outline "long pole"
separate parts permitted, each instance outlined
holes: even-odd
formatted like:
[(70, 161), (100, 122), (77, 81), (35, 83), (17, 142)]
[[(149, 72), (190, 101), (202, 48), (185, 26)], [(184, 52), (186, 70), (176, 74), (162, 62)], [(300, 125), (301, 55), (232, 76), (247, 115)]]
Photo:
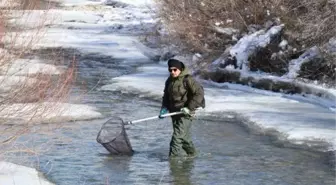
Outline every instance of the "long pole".
[(132, 124), (141, 122), (150, 120), (157, 119), (160, 117), (167, 117), (177, 115), (183, 114), (183, 112), (174, 112), (172, 113), (164, 114), (160, 116), (156, 116), (140, 119), (126, 122), (125, 124)]

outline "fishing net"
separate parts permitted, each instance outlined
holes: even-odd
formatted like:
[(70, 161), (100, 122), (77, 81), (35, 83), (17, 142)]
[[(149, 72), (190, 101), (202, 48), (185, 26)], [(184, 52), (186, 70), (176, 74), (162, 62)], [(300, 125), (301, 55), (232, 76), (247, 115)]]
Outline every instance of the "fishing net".
[(111, 154), (116, 155), (132, 155), (134, 151), (133, 150), (126, 132), (123, 120), (119, 118), (119, 120), (114, 118), (112, 118), (105, 122), (101, 128), (96, 139), (98, 143), (102, 144)]

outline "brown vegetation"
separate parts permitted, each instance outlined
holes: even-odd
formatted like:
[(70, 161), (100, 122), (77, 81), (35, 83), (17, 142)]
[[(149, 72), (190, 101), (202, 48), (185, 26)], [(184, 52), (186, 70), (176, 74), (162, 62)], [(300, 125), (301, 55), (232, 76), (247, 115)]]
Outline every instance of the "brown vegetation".
[[(183, 52), (201, 53), (204, 56), (206, 61), (209, 57), (215, 58), (222, 54), (225, 49), (236, 43), (236, 41), (244, 35), (262, 29), (267, 29), (274, 25), (286, 24), (280, 39), (286, 39), (293, 50), (290, 51), (290, 55), (285, 56), (276, 61), (271, 61), (271, 55), (275, 52), (273, 46), (264, 49), (263, 53), (268, 54), (263, 57), (262, 65), (254, 62), (252, 68), (254, 67), (259, 70), (276, 74), (284, 74), (288, 64), (289, 60), (313, 46), (323, 47), (336, 33), (336, 1), (332, 0), (319, 0), (315, 1), (311, 0), (294, 1), (286, 0), (241, 0), (231, 1), (215, 0), (209, 1), (205, 0), (156, 0), (159, 8), (159, 16), (162, 20), (162, 23), (170, 35), (169, 42), (181, 46)], [(335, 55), (330, 56), (329, 51), (321, 50), (323, 55), (327, 56), (319, 69), (311, 73), (312, 75), (307, 74), (307, 70), (301, 77), (312, 79), (328, 79), (329, 82), (334, 81), (335, 73)], [(229, 31), (222, 31), (229, 28)]]
[(272, 9), (267, 8), (271, 2), (263, 1), (247, 1), (243, 0), (233, 1), (223, 1), (219, 0), (207, 1), (195, 0), (191, 1), (185, 0), (174, 0), (170, 1), (166, 0), (157, 0), (160, 8), (160, 16), (163, 20), (165, 25), (172, 36), (181, 39), (185, 46), (192, 48), (198, 52), (210, 52), (218, 50), (222, 51), (226, 45), (232, 43), (231, 35), (217, 31), (216, 27), (227, 28), (233, 28), (242, 32), (247, 31), (250, 24), (263, 24), (268, 20), (272, 20), (273, 16), (267, 15), (268, 10), (272, 13)]
[[(307, 0), (300, 1), (278, 0), (263, 0), (255, 1), (247, 0), (229, 1), (215, 0), (211, 1), (193, 0), (157, 0), (160, 10), (160, 16), (164, 21), (164, 23), (170, 33), (171, 34), (181, 39), (197, 49), (210, 49), (214, 50), (219, 49), (218, 46), (225, 44), (226, 40), (225, 36), (214, 29), (216, 26), (224, 28), (233, 28), (238, 30), (242, 33), (248, 31), (250, 25), (263, 25), (268, 21), (275, 21), (277, 19), (286, 25), (286, 31), (292, 38), (291, 40), (298, 42), (302, 45), (310, 46), (326, 42), (335, 35), (335, 27), (336, 15), (335, 11), (336, 3), (332, 0), (321, 0), (317, 1)], [(228, 40), (232, 40), (229, 36)]]
[[(0, 96), (0, 123), (2, 132), (0, 132), (1, 138), (0, 143), (8, 143), (24, 133), (30, 131), (31, 123), (41, 121), (48, 112), (61, 112), (61, 110), (56, 110), (57, 104), (67, 101), (71, 85), (75, 76), (75, 72), (74, 61), (64, 61), (69, 67), (65, 69), (61, 70), (60, 74), (50, 74), (42, 70), (29, 73), (19, 73), (22, 71), (29, 71), (29, 63), (30, 59), (26, 57), (31, 51), (35, 44), (42, 38), (45, 31), (46, 31), (45, 24), (48, 20), (48, 8), (51, 4), (46, 1), (36, 0), (5, 0), (0, 3)], [(28, 65), (21, 65), (19, 69), (15, 69), (13, 74), (13, 68), (17, 68), (16, 64), (18, 59), (25, 59)], [(12, 126), (20, 122), (25, 124), (14, 130)], [(34, 15), (36, 9), (43, 9), (44, 11), (37, 10), (39, 13)], [(17, 116), (13, 120), (13, 111)], [(60, 61), (55, 61), (58, 65)], [(35, 21), (36, 17), (39, 21)], [(8, 137), (4, 138), (5, 134)], [(43, 103), (48, 102), (48, 104)], [(12, 132), (12, 134), (7, 133)]]

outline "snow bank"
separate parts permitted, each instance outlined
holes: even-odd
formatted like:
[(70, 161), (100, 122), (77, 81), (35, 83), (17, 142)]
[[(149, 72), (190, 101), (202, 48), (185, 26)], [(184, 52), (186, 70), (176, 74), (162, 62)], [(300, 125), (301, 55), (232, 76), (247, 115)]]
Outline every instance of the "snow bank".
[[(127, 36), (118, 34), (119, 30), (117, 25), (121, 25), (121, 29), (129, 29), (129, 32), (133, 34), (143, 31), (147, 27), (139, 26), (144, 22), (142, 21), (132, 19), (128, 21), (124, 21), (127, 18), (118, 16), (119, 10), (112, 15), (117, 15), (115, 16), (110, 15), (107, 13), (101, 17), (74, 11), (73, 12), (59, 11), (61, 17), (64, 16), (63, 22), (59, 23), (59, 25), (45, 31), (43, 38), (33, 47), (37, 49), (45, 47), (70, 47), (75, 48), (83, 52), (92, 53), (99, 53), (106, 55), (114, 56), (116, 58), (123, 58), (126, 60), (149, 60), (142, 52), (138, 50), (136, 43), (139, 42), (137, 36)], [(26, 31), (25, 34), (29, 35), (33, 35), (34, 31)], [(129, 9), (130, 17), (136, 17)], [(151, 22), (151, 19), (147, 14), (148, 22)], [(121, 14), (125, 10), (120, 10)]]
[(27, 77), (25, 76), (0, 76), (0, 92), (7, 92), (13, 90), (14, 93), (15, 91), (15, 87), (21, 87), (21, 89), (24, 85), (28, 85), (28, 86), (36, 83), (36, 79)]
[(0, 162), (0, 184), (3, 185), (54, 185), (54, 184), (45, 180), (37, 170), (23, 166), (22, 166), (7, 162)]
[[(28, 13), (21, 11), (16, 11), (12, 13), (14, 18), (10, 19), (10, 21), (8, 22), (14, 23), (18, 25), (22, 25), (26, 27), (31, 27), (33, 28), (37, 26), (43, 26), (49, 24), (57, 25), (63, 22), (74, 22), (89, 23), (94, 24), (98, 22), (101, 18), (100, 16), (95, 14), (90, 11), (74, 11), (60, 10), (52, 9), (47, 11), (43, 10), (35, 10), (31, 11)], [(11, 38), (10, 35), (6, 38)], [(42, 35), (44, 30), (41, 31)]]
[(35, 59), (29, 60), (31, 59), (20, 59), (13, 61), (10, 65), (2, 66), (1, 65), (0, 72), (0, 73), (12, 76), (13, 75), (19, 76), (36, 74), (40, 73), (44, 74), (57, 75), (61, 74), (61, 67), (58, 67), (54, 65), (48, 64), (44, 64), (42, 60)]
[(77, 104), (59, 103), (46, 102), (42, 103), (30, 103), (24, 104), (0, 105), (1, 112), (0, 110), (0, 119), (18, 120), (11, 124), (23, 124), (29, 122), (54, 122), (84, 120), (97, 118), (101, 118), (102, 114), (98, 112), (95, 108), (88, 105)]
[(299, 80), (276, 76), (270, 75), (266, 73), (258, 72), (249, 72), (236, 69), (228, 68), (226, 67), (225, 69), (221, 68), (217, 68), (217, 70), (212, 69), (209, 71), (199, 73), (201, 78), (211, 81), (217, 82), (221, 84), (228, 84), (228, 82), (255, 88), (256, 90), (260, 89), (269, 91), (269, 94), (275, 93), (276, 94), (282, 94), (282, 96), (286, 96), (290, 97), (294, 96), (301, 101), (308, 102), (327, 108), (332, 111), (336, 112), (336, 90), (331, 88), (326, 88), (321, 85), (309, 83), (305, 83)]
[(11, 0), (1, 0), (0, 3), (0, 8), (5, 8), (19, 6), (20, 5), (19, 2), (15, 2)]
[(139, 7), (144, 6), (150, 5), (154, 3), (153, 2), (152, 0), (140, 0), (142, 1), (136, 0), (103, 0), (104, 4), (111, 4), (118, 3), (122, 3), (135, 6)]
[(75, 6), (88, 5), (92, 5), (101, 4), (101, 0), (92, 1), (88, 0), (57, 0), (57, 1), (62, 3), (63, 6)]
[[(55, 28), (48, 30), (45, 37), (35, 46), (36, 49), (46, 47), (63, 47), (65, 48), (70, 47), (75, 48), (83, 52), (90, 53), (99, 53), (103, 55), (107, 55), (112, 56), (116, 58), (123, 58), (126, 60), (149, 60), (142, 52), (138, 50), (134, 44), (134, 42), (139, 42), (133, 37), (117, 35), (106, 33), (97, 34), (97, 31), (89, 29), (78, 32), (71, 30), (67, 30)], [(92, 38), (92, 34), (96, 34), (96, 36)]]
[[(15, 104), (0, 104), (0, 119), (11, 120), (11, 124), (23, 124), (28, 122), (67, 121), (82, 120), (98, 118), (103, 116), (94, 108), (88, 105), (46, 102), (44, 103), (39, 102), (37, 103)], [(36, 78), (26, 77), (29, 75), (40, 73), (53, 75), (57, 75), (61, 74), (61, 67), (49, 64), (44, 64), (42, 60), (36, 59), (29, 60), (27, 59), (17, 59), (10, 65), (2, 66), (0, 72), (3, 74), (0, 78), (0, 93), (14, 93), (22, 88), (22, 87), (31, 85), (36, 83)]]

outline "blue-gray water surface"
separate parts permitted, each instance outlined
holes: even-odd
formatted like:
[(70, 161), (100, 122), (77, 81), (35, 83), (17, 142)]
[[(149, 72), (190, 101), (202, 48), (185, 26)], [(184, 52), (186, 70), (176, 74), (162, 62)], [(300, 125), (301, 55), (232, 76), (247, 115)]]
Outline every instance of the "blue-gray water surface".
[[(135, 184), (139, 185), (164, 184), (187, 185), (214, 185), (218, 184), (235, 185), (335, 185), (335, 172), (328, 162), (328, 157), (326, 153), (286, 147), (273, 141), (270, 137), (254, 133), (241, 126), (242, 119), (233, 113), (225, 112), (206, 117), (199, 117), (193, 124), (193, 139), (199, 153), (197, 158), (184, 158), (172, 160), (168, 159), (169, 144), (172, 132), (172, 128), (169, 117), (162, 120), (154, 120), (127, 126), (126, 129), (135, 153), (133, 156), (111, 156), (103, 146), (96, 142), (97, 133), (104, 122), (111, 117), (133, 120), (157, 115), (160, 107), (160, 102), (151, 99), (139, 97), (136, 93), (128, 92), (116, 92), (100, 91), (96, 89), (105, 84), (113, 77), (134, 72), (136, 65), (132, 66), (122, 65), (119, 59), (108, 58), (104, 60), (95, 54), (95, 57), (80, 57), (78, 85), (83, 81), (87, 82), (86, 88), (90, 90), (81, 101), (86, 104), (95, 106), (105, 117), (100, 119), (64, 123), (60, 126), (45, 125), (39, 126), (53, 131), (39, 134), (32, 134), (24, 135), (21, 139), (33, 138), (35, 147), (43, 145), (45, 152), (34, 156), (23, 154), (9, 155), (8, 160), (36, 167), (43, 172), (46, 178), (58, 185), (128, 185)], [(74, 90), (73, 97), (77, 96), (81, 89), (79, 85)]]

